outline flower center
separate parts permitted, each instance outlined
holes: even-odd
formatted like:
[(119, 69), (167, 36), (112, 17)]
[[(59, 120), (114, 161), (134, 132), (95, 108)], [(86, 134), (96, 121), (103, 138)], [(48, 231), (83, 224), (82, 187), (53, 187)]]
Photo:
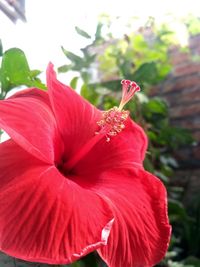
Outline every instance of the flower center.
[(95, 134), (101, 134), (105, 135), (107, 143), (111, 140), (111, 137), (115, 136), (119, 133), (125, 128), (125, 124), (124, 123), (128, 117), (129, 115), (129, 111), (123, 110), (123, 106), (124, 107), (126, 103), (128, 103), (137, 91), (140, 91), (140, 87), (134, 82), (129, 80), (123, 80), (121, 81), (122, 87), (122, 98), (119, 107), (114, 107), (107, 111), (104, 111), (102, 115), (102, 119), (96, 123), (100, 126), (100, 130)]
[(95, 133), (98, 134), (104, 134), (106, 137), (106, 141), (109, 142), (111, 138), (109, 138), (115, 136), (119, 133), (125, 128), (125, 124), (124, 123), (126, 119), (127, 119), (129, 115), (129, 111), (125, 111), (125, 110), (120, 111), (118, 107), (114, 107), (109, 110), (102, 113), (102, 119), (96, 123), (100, 126), (100, 131)]
[(110, 138), (113, 137), (120, 133), (125, 127), (125, 124), (124, 124), (127, 119), (129, 115), (129, 111), (123, 110), (123, 108), (131, 99), (134, 96), (135, 92), (140, 91), (140, 87), (134, 82), (127, 80), (122, 80), (121, 85), (122, 83), (122, 98), (119, 107), (114, 107), (107, 111), (102, 112), (102, 119), (99, 121), (97, 123), (100, 128), (100, 130), (94, 134), (96, 135), (88, 141), (71, 159), (64, 164), (64, 169), (67, 169), (68, 171), (72, 170), (77, 163), (99, 142), (104, 136), (106, 137), (106, 141), (108, 142), (112, 139)]

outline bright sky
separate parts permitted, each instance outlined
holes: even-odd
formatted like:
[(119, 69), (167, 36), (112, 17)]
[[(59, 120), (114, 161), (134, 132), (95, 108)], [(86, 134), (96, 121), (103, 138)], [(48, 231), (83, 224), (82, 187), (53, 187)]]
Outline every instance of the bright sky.
[[(68, 50), (76, 52), (80, 48), (85, 45), (82, 38), (77, 35), (74, 30), (75, 25), (85, 29), (92, 34), (95, 28), (98, 14), (102, 13), (106, 13), (112, 16), (120, 16), (125, 20), (131, 16), (137, 16), (143, 19), (149, 16), (155, 16), (158, 20), (162, 20), (165, 14), (171, 13), (179, 17), (189, 13), (200, 16), (200, 0), (141, 0), (137, 1), (129, 0), (118, 1), (114, 0), (97, 0), (86, 0), (82, 1), (74, 0), (70, 1), (64, 0), (26, 0), (26, 9), (27, 23), (18, 22), (17, 25), (12, 24), (4, 15), (0, 13), (0, 38), (2, 39), (4, 50), (13, 47), (18, 47), (24, 50), (27, 56), (29, 62), (32, 68), (36, 68), (44, 70), (49, 61), (52, 61), (57, 67), (67, 62), (60, 48), (62, 44)], [(119, 25), (115, 28), (119, 33), (121, 25)]]

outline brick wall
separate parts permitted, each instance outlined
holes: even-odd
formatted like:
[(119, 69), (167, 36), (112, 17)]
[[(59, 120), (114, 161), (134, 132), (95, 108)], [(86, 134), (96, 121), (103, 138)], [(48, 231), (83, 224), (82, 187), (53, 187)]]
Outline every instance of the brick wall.
[(178, 181), (187, 187), (186, 194), (186, 199), (192, 200), (191, 195), (200, 191), (200, 34), (189, 38), (189, 53), (180, 51), (182, 50), (178, 47), (171, 48), (168, 54), (173, 65), (172, 71), (166, 80), (161, 86), (154, 88), (152, 94), (155, 95), (159, 95), (165, 98), (169, 104), (170, 116), (172, 125), (183, 127), (189, 129), (196, 141), (196, 145), (182, 148), (181, 150), (176, 152), (176, 157), (180, 164), (180, 170), (177, 171), (175, 180)]

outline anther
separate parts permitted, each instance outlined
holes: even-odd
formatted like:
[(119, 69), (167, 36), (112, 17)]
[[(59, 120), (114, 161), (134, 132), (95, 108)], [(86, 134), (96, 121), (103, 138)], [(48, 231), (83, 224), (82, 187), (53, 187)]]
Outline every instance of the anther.
[(108, 142), (110, 142), (111, 138), (115, 136), (121, 132), (125, 127), (125, 122), (127, 119), (129, 115), (129, 111), (123, 110), (123, 106), (124, 107), (126, 103), (128, 103), (137, 91), (140, 91), (140, 87), (134, 82), (129, 80), (123, 80), (121, 81), (122, 87), (122, 98), (119, 107), (114, 107), (110, 109), (107, 111), (102, 112), (102, 119), (99, 121), (97, 123), (100, 128), (100, 130), (95, 134), (101, 134), (105, 135), (107, 143)]

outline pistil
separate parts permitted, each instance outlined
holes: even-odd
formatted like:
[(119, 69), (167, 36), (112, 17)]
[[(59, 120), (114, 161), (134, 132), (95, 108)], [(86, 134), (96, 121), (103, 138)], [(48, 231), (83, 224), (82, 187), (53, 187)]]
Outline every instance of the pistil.
[(129, 102), (137, 91), (140, 91), (140, 87), (134, 82), (129, 80), (123, 80), (121, 81), (122, 87), (122, 98), (119, 107), (114, 107), (107, 111), (104, 111), (102, 115), (102, 119), (96, 123), (100, 126), (100, 130), (95, 134), (101, 134), (105, 135), (107, 143), (108, 142), (110, 142), (111, 138), (115, 136), (121, 132), (125, 127), (125, 122), (127, 119), (129, 115), (129, 111), (123, 110), (124, 106)]
[(101, 120), (97, 122), (97, 124), (100, 128), (95, 134), (74, 156), (68, 161), (63, 165), (64, 169), (68, 171), (72, 170), (77, 163), (104, 137), (106, 137), (106, 141), (109, 142), (111, 141), (111, 138), (119, 134), (125, 127), (125, 122), (129, 116), (129, 111), (123, 110), (123, 108), (132, 98), (137, 91), (140, 91), (140, 87), (134, 82), (127, 80), (123, 80), (121, 81), (122, 87), (122, 98), (119, 107), (114, 107), (110, 109), (107, 111), (103, 111), (102, 114), (102, 118)]

